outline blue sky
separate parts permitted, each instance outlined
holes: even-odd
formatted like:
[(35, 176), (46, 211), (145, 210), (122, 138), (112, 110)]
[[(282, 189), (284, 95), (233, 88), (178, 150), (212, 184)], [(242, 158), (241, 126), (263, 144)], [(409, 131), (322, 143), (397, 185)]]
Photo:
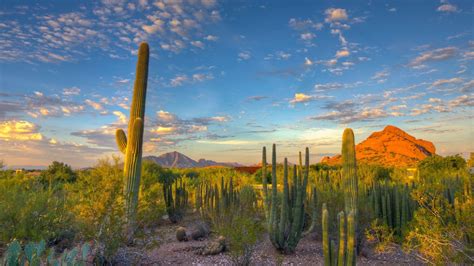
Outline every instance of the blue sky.
[(323, 156), (339, 153), (342, 130), (346, 127), (354, 128), (357, 142), (390, 123), (417, 137), (433, 141), (440, 155), (473, 152), (473, 94), (472, 63), (474, 53), (472, 1), (323, 1), (217, 1), (213, 0), (163, 1), (137, 1), (105, 0), (101, 2), (63, 1), (6, 1), (1, 3), (0, 37), (0, 158), (10, 165), (47, 165), (53, 160), (64, 161), (76, 167), (90, 166), (99, 158), (119, 153), (114, 140), (115, 128), (126, 128), (134, 76), (137, 46), (143, 41), (149, 42), (151, 53), (146, 114), (145, 153), (154, 155), (177, 150), (195, 159), (202, 158), (251, 164), (259, 162), (261, 146), (277, 142), (280, 155), (294, 159), (298, 151), (309, 145), (314, 163)]

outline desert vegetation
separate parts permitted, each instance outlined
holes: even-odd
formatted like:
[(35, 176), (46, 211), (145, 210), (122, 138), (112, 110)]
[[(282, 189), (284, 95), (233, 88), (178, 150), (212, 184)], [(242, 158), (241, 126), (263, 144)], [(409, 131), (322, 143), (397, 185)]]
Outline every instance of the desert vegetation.
[[(311, 243), (319, 247), (310, 256), (317, 257), (315, 263), (330, 265), (343, 265), (391, 263), (474, 264), (474, 205), (472, 191), (473, 176), (467, 169), (474, 162), (466, 162), (461, 156), (430, 156), (419, 163), (414, 177), (408, 177), (405, 169), (357, 163), (353, 130), (347, 129), (342, 133), (341, 150), (341, 165), (332, 166), (320, 163), (310, 166), (309, 147), (299, 154), (299, 163), (292, 164), (286, 159), (277, 161), (277, 145), (273, 144), (270, 166), (267, 161), (266, 147), (263, 147), (261, 168), (254, 174), (237, 171), (231, 167), (183, 169), (165, 169), (155, 163), (142, 160), (143, 129), (148, 67), (148, 44), (142, 44), (139, 49), (136, 77), (127, 136), (123, 130), (117, 130), (116, 137), (117, 144), (124, 157), (103, 158), (91, 169), (75, 170), (62, 162), (53, 162), (46, 170), (39, 172), (0, 170), (0, 254), (5, 265), (168, 264), (189, 264), (211, 256), (224, 256), (220, 262), (207, 262), (240, 265), (289, 263), (299, 255), (304, 245)], [(177, 256), (190, 250), (194, 256), (191, 261), (163, 261), (168, 256)], [(171, 252), (160, 252), (160, 247), (172, 243), (189, 244)], [(406, 260), (389, 256), (384, 260), (379, 259), (372, 254), (389, 254), (400, 251)], [(265, 258), (260, 250), (266, 242), (276, 251)]]

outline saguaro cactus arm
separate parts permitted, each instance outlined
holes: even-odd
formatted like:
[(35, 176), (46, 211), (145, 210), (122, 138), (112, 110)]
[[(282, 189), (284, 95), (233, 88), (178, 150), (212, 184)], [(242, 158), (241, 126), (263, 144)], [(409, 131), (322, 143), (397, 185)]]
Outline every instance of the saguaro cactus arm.
[(116, 132), (116, 142), (118, 147), (120, 151), (124, 154), (126, 153), (127, 143), (127, 139), (125, 133), (122, 129), (117, 129)]

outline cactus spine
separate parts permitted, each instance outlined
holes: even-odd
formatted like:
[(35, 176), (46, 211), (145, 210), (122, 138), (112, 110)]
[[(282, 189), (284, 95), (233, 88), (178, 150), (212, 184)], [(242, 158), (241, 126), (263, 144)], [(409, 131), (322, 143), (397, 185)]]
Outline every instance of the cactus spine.
[[(309, 149), (306, 147), (305, 165), (304, 172), (301, 165), (300, 173), (304, 176), (294, 176), (294, 180), (292, 186), (295, 186), (294, 191), (290, 194), (290, 187), (288, 181), (288, 163), (286, 158), (284, 165), (283, 188), (283, 192), (280, 196), (280, 202), (278, 199), (276, 168), (276, 147), (273, 143), (272, 156), (272, 191), (271, 198), (268, 197), (268, 193), (264, 193), (264, 204), (271, 204), (265, 208), (270, 209), (267, 224), (272, 244), (280, 251), (284, 253), (293, 253), (302, 235), (304, 219), (304, 201), (306, 197), (306, 189), (308, 181), (309, 169)], [(294, 201), (290, 200), (294, 197)]]
[(149, 52), (149, 47), (147, 43), (141, 43), (138, 53), (138, 60), (136, 68), (136, 76), (132, 101), (130, 112), (130, 118), (128, 126), (128, 140), (122, 128), (116, 131), (116, 142), (121, 152), (125, 154), (124, 169), (124, 186), (125, 208), (127, 223), (127, 236), (130, 240), (133, 236), (135, 224), (135, 219), (138, 202), (138, 196), (141, 171), (141, 163), (144, 125), (144, 118), (146, 94), (148, 74)]

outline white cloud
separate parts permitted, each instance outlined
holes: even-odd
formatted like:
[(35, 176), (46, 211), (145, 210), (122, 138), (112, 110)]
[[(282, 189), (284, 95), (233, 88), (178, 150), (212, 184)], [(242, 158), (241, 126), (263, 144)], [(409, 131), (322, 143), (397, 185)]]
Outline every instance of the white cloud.
[(218, 39), (218, 37), (213, 35), (207, 35), (204, 39), (208, 41), (217, 41)]
[(307, 57), (305, 57), (305, 61), (304, 64), (305, 66), (309, 66), (313, 65), (313, 61), (312, 61)]
[(328, 22), (341, 21), (346, 20), (349, 18), (345, 9), (337, 8), (330, 8), (325, 11), (326, 17), (325, 21)]
[(113, 113), (118, 119), (118, 123), (122, 125), (126, 125), (127, 123), (127, 116), (123, 113), (120, 111), (114, 111)]
[(336, 56), (336, 58), (346, 57), (350, 55), (350, 52), (347, 50), (341, 50), (337, 51), (337, 52), (335, 56)]
[(439, 12), (454, 13), (459, 11), (457, 7), (456, 6), (452, 4), (451, 4), (448, 3), (444, 4), (438, 7), (437, 10)]
[(248, 51), (242, 51), (244, 52), (240, 52), (238, 55), (238, 59), (239, 61), (248, 60), (251, 58), (251, 53)]

